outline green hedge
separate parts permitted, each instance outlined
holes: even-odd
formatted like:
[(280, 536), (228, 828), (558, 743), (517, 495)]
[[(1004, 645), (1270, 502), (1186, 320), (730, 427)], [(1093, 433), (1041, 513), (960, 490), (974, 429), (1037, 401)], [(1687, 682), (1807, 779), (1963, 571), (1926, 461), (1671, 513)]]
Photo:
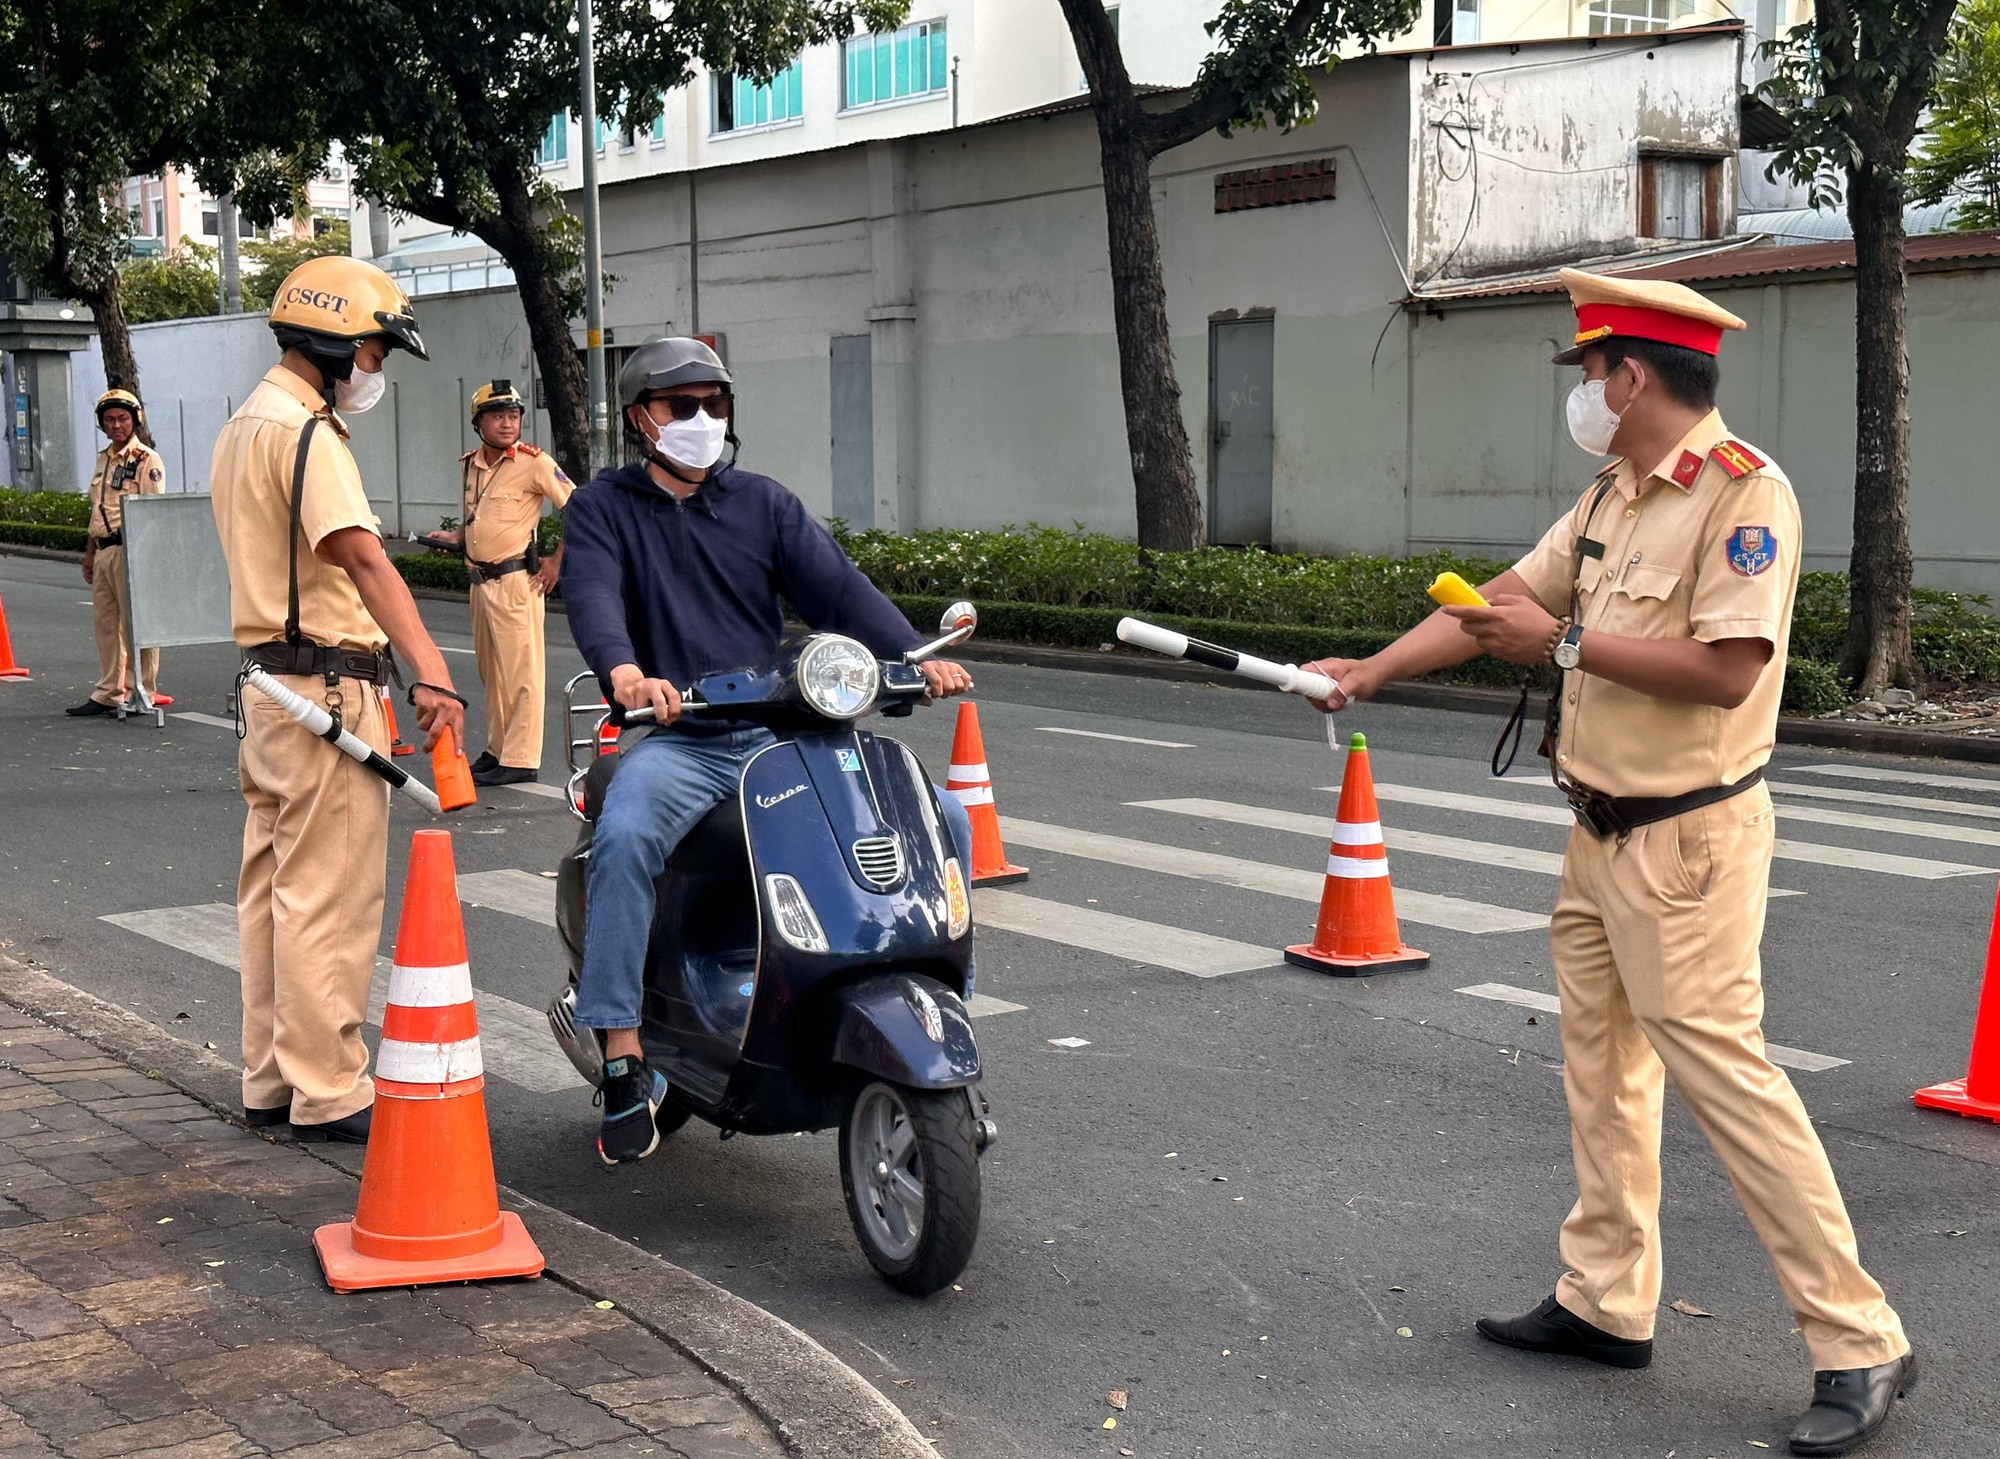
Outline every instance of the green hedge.
[(26, 492), (0, 487), (0, 521), (12, 524), (43, 524), (82, 528), (87, 525), (89, 509), (88, 499), (83, 493), (52, 491)]
[(466, 592), (470, 585), (469, 576), (462, 559), (456, 556), (425, 551), (397, 554), (390, 560), (411, 587)]
[(55, 524), (33, 521), (0, 520), (0, 542), (12, 543), (68, 551), (83, 552), (87, 545), (88, 533), (86, 527)]

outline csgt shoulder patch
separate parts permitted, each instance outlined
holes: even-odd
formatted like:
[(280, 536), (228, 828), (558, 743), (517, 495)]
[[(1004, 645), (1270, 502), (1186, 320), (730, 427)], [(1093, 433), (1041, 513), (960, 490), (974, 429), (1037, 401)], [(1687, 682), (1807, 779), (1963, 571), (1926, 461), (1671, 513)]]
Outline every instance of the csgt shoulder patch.
[(1767, 465), (1764, 460), (1739, 442), (1726, 439), (1713, 448), (1710, 454), (1728, 473), (1731, 477), (1739, 479)]
[(1753, 577), (1761, 574), (1776, 561), (1777, 543), (1767, 527), (1745, 525), (1736, 528), (1727, 540), (1726, 555), (1732, 570), (1742, 576)]

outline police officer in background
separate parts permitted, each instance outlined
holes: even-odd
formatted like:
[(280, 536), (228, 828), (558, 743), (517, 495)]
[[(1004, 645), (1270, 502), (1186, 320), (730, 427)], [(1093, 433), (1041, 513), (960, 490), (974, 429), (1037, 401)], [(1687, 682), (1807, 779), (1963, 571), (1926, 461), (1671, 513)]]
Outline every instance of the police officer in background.
[[(164, 492), (165, 476), (162, 458), (136, 435), (143, 418), (142, 404), (132, 392), (114, 388), (98, 397), (94, 414), (109, 443), (98, 453), (88, 492), (87, 542), (82, 567), (83, 578), (92, 590), (95, 636), (101, 675), (89, 699), (64, 711), (73, 718), (113, 714), (126, 697), (126, 677), (129, 658), (127, 585), (123, 562), (123, 503), (128, 495)], [(145, 649), (139, 656), (139, 673), (148, 698), (157, 695), (158, 649)]]
[(470, 419), (483, 444), (461, 458), (461, 528), (431, 539), (453, 542), (462, 549), (471, 581), (470, 596), (476, 659), (485, 694), (487, 745), (471, 766), (474, 781), (485, 786), (536, 781), (543, 752), (546, 596), (557, 583), (563, 546), (542, 558), (536, 543), (544, 501), (560, 511), (574, 487), (552, 457), (521, 439), (524, 399), (508, 380), (492, 380), (473, 393)]
[[(283, 355), (221, 431), (212, 456), (213, 505), (230, 573), (234, 638), (246, 656), (385, 756), (390, 746), (379, 687), (389, 675), (391, 643), (414, 676), (409, 698), (431, 743), (447, 728), (463, 735), (463, 704), (400, 576), (391, 566), (346, 437), (348, 417), (371, 409), (385, 392), (384, 360), (397, 347), (427, 358), (408, 299), (380, 268), (347, 256), (323, 256), (302, 263), (279, 287), (268, 319)], [(239, 773), (247, 810), (238, 893), (246, 1119), (255, 1126), (291, 1125), (300, 1137), (359, 1143), (367, 1140), (374, 1091), (360, 1034), (380, 932), (386, 873), (389, 788), (360, 764), (331, 748), (254, 690), (239, 690)]]
[(1800, 512), (1788, 479), (1759, 452), (1733, 439), (1714, 406), (1721, 336), (1744, 322), (1684, 286), (1563, 271), (1580, 326), (1573, 347), (1555, 358), (1584, 372), (1567, 405), (1571, 435), (1585, 452), (1615, 458), (1523, 561), (1484, 586), (1489, 606), (1445, 608), (1372, 658), (1314, 665), (1340, 681), (1344, 703), (1368, 698), (1380, 685), (1466, 661), (1483, 651), (1519, 665), (1552, 662), (1563, 672), (1551, 769), (1576, 813), (1551, 929), (1579, 1195), (1559, 1237), (1565, 1269), (1553, 1295), (1525, 1315), (1482, 1317), (1477, 1331), (1499, 1344), (1635, 1369), (1649, 1364), (1661, 1281), (1659, 1142), (1666, 1075), (1701, 1123), (1774, 1265), (1815, 1368), (1812, 1404), (1790, 1435), (1796, 1454), (1841, 1455), (1872, 1437), (1917, 1375), (1901, 1322), (1865, 1268), (1831, 1168), (1797, 1092), (1764, 1053), (1759, 952), (1775, 838), (1771, 797), (1761, 778), (1773, 746), (1801, 555)]

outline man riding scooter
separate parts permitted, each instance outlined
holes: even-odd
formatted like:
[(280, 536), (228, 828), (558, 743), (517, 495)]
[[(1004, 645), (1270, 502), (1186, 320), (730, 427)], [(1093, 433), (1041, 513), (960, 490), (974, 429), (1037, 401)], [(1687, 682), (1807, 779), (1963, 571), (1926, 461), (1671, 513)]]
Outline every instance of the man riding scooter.
[[(573, 495), (566, 509), (561, 588), (576, 645), (621, 719), (624, 712), (651, 709), (658, 725), (624, 750), (599, 816), (590, 861), (588, 905), (575, 1020), (601, 1032), (605, 1057), (599, 1154), (608, 1166), (645, 1158), (658, 1147), (657, 1115), (668, 1083), (644, 1058), (638, 1034), (647, 946), (656, 907), (654, 885), (672, 851), (718, 801), (735, 794), (744, 765), (773, 739), (764, 728), (707, 717), (682, 719), (679, 685), (706, 673), (764, 662), (781, 643), (787, 601), (812, 629), (848, 634), (885, 659), (899, 656), (925, 642), (785, 486), (719, 460), (734, 437), (732, 376), (712, 349), (694, 338), (663, 338), (640, 346), (619, 373), (618, 395), (624, 426), (644, 452), (644, 463), (606, 470)], [(954, 663), (928, 659), (919, 666), (935, 697), (970, 689), (970, 674)], [(970, 865), (970, 823), (954, 798), (942, 799), (962, 864)]]

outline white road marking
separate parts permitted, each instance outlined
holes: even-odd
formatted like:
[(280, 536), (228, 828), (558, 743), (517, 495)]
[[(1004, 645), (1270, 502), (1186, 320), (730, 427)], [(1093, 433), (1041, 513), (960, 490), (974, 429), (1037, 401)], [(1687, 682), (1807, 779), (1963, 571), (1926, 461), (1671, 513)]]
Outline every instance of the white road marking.
[[(1563, 854), (1499, 843), (1491, 843), (1385, 826), (1383, 834), (1386, 845), (1393, 850), (1555, 876), (1561, 874)], [(1130, 802), (1131, 806), (1267, 829), (1295, 832), (1325, 839), (1332, 825), (1326, 817), (1207, 799), (1191, 798)], [(1775, 898), (1805, 895), (1797, 890), (1772, 888), (1769, 895)], [(1398, 893), (1399, 906), (1404, 894)]]
[[(1935, 879), (1988, 874), (1992, 868), (1778, 838), (1774, 852), (1779, 859), (1922, 879)], [(1574, 821), (1568, 807), (1377, 782), (1377, 799), (1549, 824), (1572, 825)], [(1798, 816), (1798, 808), (1787, 805), (1780, 813), (1780, 818), (1818, 819)], [(1321, 787), (1324, 791), (1337, 794), (1338, 786)]]
[(520, 782), (498, 788), (508, 789), (521, 793), (560, 801), (565, 799), (566, 793), (562, 786), (545, 784), (540, 782)]
[[(1324, 890), (1324, 870), (1274, 866), (1241, 858), (1003, 817), (1000, 822), (1004, 839), (1022, 845), (1138, 869), (1262, 892), (1317, 904)], [(1534, 930), (1547, 927), (1548, 916), (1432, 893), (1396, 890), (1395, 903), (1400, 919), (1470, 933)]]
[[(1772, 789), (1777, 792), (1814, 798), (1980, 819), (2000, 819), (2000, 806), (1985, 805), (1970, 801), (1958, 801), (1883, 792), (1850, 789), (1845, 787), (1778, 782), (1772, 782)], [(1782, 813), (1795, 815), (1795, 809), (1787, 805)]]
[[(1553, 1014), (1561, 1014), (1560, 999), (1553, 995), (1503, 984), (1487, 983), (1460, 988), (1459, 993), (1534, 1009)], [(1817, 1072), (1847, 1065), (1851, 1061), (1766, 1042), (1765, 1055), (1772, 1063), (1805, 1071)]]
[(460, 899), (463, 903), (524, 918), (551, 928), (556, 926), (555, 900), (556, 883), (526, 871), (508, 869), (460, 875), (457, 880)]
[(171, 711), (169, 718), (187, 721), (207, 726), (231, 730), (237, 728), (233, 720), (191, 711)]
[(1985, 778), (1929, 772), (1914, 772), (1864, 766), (1834, 765), (1788, 767), (1788, 773), (1818, 774), (1875, 781), (1925, 785), (1944, 789), (1967, 789), (2000, 795), (2000, 778)]
[[(521, 1087), (543, 1094), (581, 1086), (585, 1083), (555, 1045), (543, 1014), (493, 992), (474, 990), (481, 1034), (491, 1073)], [(103, 916), (99, 919), (233, 970), (240, 966), (236, 908), (229, 904), (203, 904)], [(369, 1021), (379, 1026), (392, 966), (387, 958), (377, 957), (371, 984)]]
[(1046, 726), (1037, 728), (1043, 732), (1164, 748), (1197, 748), (1194, 744), (1153, 739), (1079, 729)]
[(998, 999), (982, 993), (976, 993), (966, 1002), (969, 1016), (975, 1018), (995, 1016), (1013, 1012), (1025, 1011), (1025, 1006)]
[(1068, 1049), (1078, 1049), (1090, 1046), (1090, 1041), (1074, 1036), (1046, 1040), (1053, 1046)]
[(975, 920), (978, 925), (1053, 941), (1123, 959), (1206, 978), (1276, 966), (1282, 963), (1282, 953), (1223, 938), (995, 889), (981, 889), (974, 892)]
[(471, 656), (476, 656), (476, 649), (439, 644), (437, 646), (441, 652)]

